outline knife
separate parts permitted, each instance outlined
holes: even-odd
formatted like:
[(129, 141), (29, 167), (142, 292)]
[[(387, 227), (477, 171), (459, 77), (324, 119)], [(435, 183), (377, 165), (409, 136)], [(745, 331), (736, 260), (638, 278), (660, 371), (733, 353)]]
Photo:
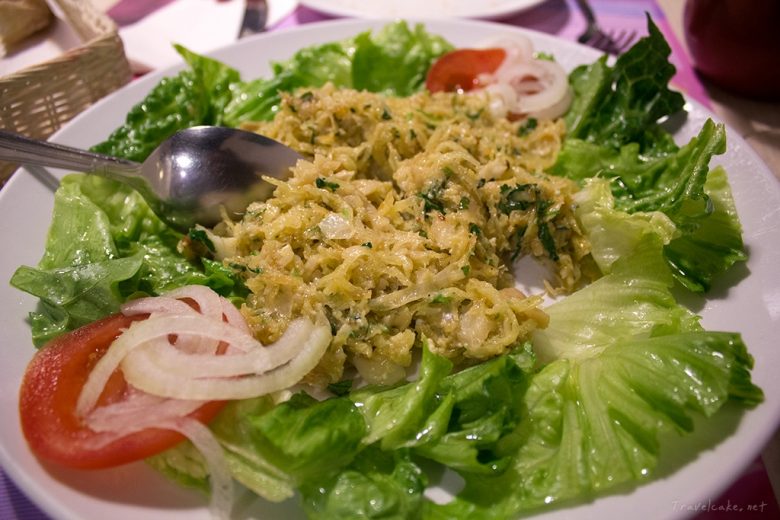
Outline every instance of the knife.
[(238, 37), (240, 39), (251, 35), (260, 33), (265, 31), (268, 17), (268, 8), (266, 0), (246, 0), (244, 14)]

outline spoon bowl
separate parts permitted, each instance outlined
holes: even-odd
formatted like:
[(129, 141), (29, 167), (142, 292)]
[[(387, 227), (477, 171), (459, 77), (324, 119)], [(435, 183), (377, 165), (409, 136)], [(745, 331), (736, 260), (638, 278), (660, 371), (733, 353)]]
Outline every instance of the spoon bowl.
[(221, 221), (223, 207), (230, 218), (238, 219), (251, 201), (266, 200), (273, 192), (273, 186), (261, 178), (267, 176), (283, 179), (288, 178), (290, 169), (302, 157), (292, 149), (272, 139), (250, 132), (226, 127), (200, 126), (178, 131), (159, 145), (143, 163), (139, 163), (38, 140), (0, 130), (0, 159), (18, 163), (69, 169), (110, 178), (128, 185), (139, 192), (161, 220), (178, 231), (185, 232), (197, 223), (209, 227)]

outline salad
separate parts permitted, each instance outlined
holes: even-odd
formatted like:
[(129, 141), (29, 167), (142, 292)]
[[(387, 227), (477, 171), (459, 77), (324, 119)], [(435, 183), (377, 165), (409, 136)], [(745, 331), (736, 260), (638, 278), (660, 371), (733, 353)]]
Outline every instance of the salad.
[[(557, 503), (585, 499), (616, 486), (649, 479), (658, 458), (660, 433), (691, 430), (694, 414), (713, 415), (729, 400), (751, 407), (762, 400), (762, 393), (750, 380), (751, 359), (738, 333), (703, 331), (697, 316), (677, 303), (671, 289), (675, 284), (689, 291), (706, 292), (715, 277), (746, 257), (725, 171), (708, 167), (711, 156), (725, 150), (724, 128), (708, 121), (694, 140), (679, 147), (658, 122), (682, 109), (683, 99), (666, 85), (673, 72), (666, 43), (650, 21), (649, 35), (611, 65), (604, 58), (569, 73), (573, 102), (564, 117), (567, 131), (559, 155), (548, 173), (578, 182), (576, 212), (588, 239), (595, 281), (544, 308), (550, 323), (505, 354), (459, 371), (420, 338), (421, 365), (413, 381), (389, 387), (352, 387), (347, 378), (330, 385), (330, 398), (318, 400), (305, 393), (263, 395), (226, 403), (205, 399), (185, 412), (208, 426), (218, 450), (200, 449), (206, 443), (176, 444), (180, 436), (140, 429), (121, 448), (95, 454), (77, 424), (74, 436), (84, 443), (68, 464), (94, 468), (125, 462), (132, 451), (172, 478), (220, 497), (220, 470), (268, 500), (285, 500), (298, 490), (305, 510), (314, 519), (357, 514), (368, 517), (509, 518)], [(218, 308), (228, 316), (226, 301), (245, 302), (248, 288), (233, 266), (205, 257), (189, 260), (177, 248), (183, 237), (164, 227), (135, 193), (105, 181), (78, 176), (66, 178), (56, 195), (55, 212), (44, 257), (37, 268), (21, 267), (11, 280), (14, 285), (41, 298), (41, 311), (30, 316), (35, 344), (53, 341), (41, 354), (76, 343), (102, 347), (138, 317), (115, 313), (126, 302), (200, 284), (222, 295)], [(452, 46), (421, 28), (397, 22), (374, 34), (301, 50), (287, 62), (275, 64), (273, 78), (244, 81), (230, 67), (180, 49), (191, 68), (160, 83), (128, 116), (126, 123), (96, 150), (139, 160), (176, 129), (201, 124), (233, 125), (272, 118), (280, 105), (280, 92), (332, 84), (405, 97), (421, 89), (429, 67)], [(451, 503), (439, 504), (425, 497), (431, 461), (453, 469), (465, 479), (465, 487)], [(78, 393), (87, 375), (77, 359), (71, 367), (79, 376), (68, 380)], [(196, 427), (179, 433), (196, 440), (203, 432)], [(221, 462), (202, 455), (221, 452)], [(189, 238), (203, 240), (197, 229)], [(205, 313), (206, 299), (195, 312)], [(181, 297), (198, 302), (195, 293)]]

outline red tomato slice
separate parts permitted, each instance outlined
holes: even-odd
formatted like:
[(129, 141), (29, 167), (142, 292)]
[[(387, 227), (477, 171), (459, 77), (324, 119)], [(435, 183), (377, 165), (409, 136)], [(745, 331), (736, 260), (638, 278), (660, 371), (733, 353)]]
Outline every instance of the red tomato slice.
[[(54, 339), (38, 351), (28, 366), (22, 382), (19, 405), (22, 430), (32, 450), (39, 458), (73, 468), (92, 469), (111, 467), (145, 458), (165, 450), (184, 440), (182, 435), (174, 431), (151, 428), (132, 433), (108, 443), (101, 442), (104, 435), (89, 429), (75, 413), (77, 400), (92, 368), (103, 355), (116, 337), (134, 321), (145, 317), (115, 314)], [(120, 372), (115, 372), (100, 397), (100, 404), (121, 401), (128, 386)], [(211, 420), (224, 405), (224, 401), (214, 401), (204, 405), (188, 416), (205, 423)]]
[(461, 89), (468, 91), (480, 86), (478, 75), (495, 72), (507, 56), (505, 50), (500, 48), (490, 48), (488, 49), (458, 49), (442, 55), (430, 68), (426, 79), (426, 87), (431, 92), (438, 92), (442, 91), (451, 92)]

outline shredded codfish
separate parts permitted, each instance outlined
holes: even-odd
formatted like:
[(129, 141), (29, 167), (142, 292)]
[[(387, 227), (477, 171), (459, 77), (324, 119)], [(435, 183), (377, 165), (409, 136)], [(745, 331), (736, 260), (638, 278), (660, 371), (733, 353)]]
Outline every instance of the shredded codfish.
[(535, 329), (546, 326), (546, 315), (539, 308), (543, 295), (527, 295), (515, 289), (507, 264), (518, 256), (530, 255), (551, 266), (555, 286), (572, 289), (582, 275), (579, 262), (588, 249), (574, 217), (572, 197), (577, 188), (573, 182), (543, 173), (555, 162), (565, 130), (563, 120), (511, 121), (490, 115), (485, 96), (459, 93), (422, 93), (405, 99), (326, 86), (286, 95), (274, 121), (248, 124), (244, 127), (283, 142), (305, 155), (287, 181), (267, 179), (275, 185), (274, 197), (251, 205), (240, 223), (228, 221), (209, 232), (220, 260), (242, 277), (251, 292), (241, 310), (255, 335), (263, 342), (275, 341), (294, 318), (324, 310), (335, 338), (317, 368), (307, 378), (307, 382), (325, 384), (341, 380), (346, 366), (352, 366), (371, 383), (392, 383), (404, 377), (423, 334), (433, 351), (463, 365), (497, 356), (526, 341)]

